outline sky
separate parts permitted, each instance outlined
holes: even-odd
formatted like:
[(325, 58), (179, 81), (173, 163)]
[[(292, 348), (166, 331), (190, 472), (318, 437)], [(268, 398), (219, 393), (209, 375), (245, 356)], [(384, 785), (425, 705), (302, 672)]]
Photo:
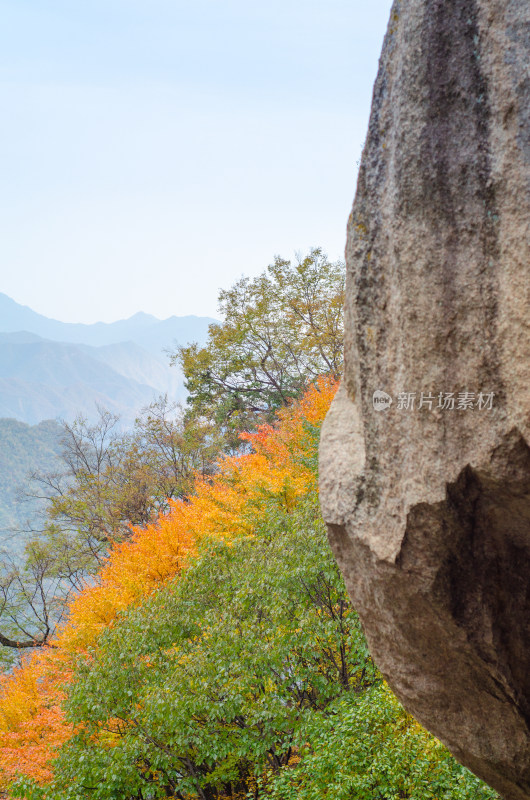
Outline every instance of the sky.
[(164, 318), (174, 314), (216, 315), (218, 290), (230, 286), (243, 275), (256, 276), (278, 255), (291, 259), (320, 245), (332, 260), (343, 259), (346, 222), (354, 196), (357, 170), (368, 122), (373, 82), (392, 0), (185, 0), (0, 0), (0, 291), (47, 316), (70, 322), (114, 321), (142, 311)]

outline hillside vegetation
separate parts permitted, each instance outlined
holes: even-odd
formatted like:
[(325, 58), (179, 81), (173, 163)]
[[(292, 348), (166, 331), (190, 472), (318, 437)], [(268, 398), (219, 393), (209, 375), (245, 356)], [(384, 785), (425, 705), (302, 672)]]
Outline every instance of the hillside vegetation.
[(330, 552), (316, 505), (315, 450), (318, 430), (334, 390), (333, 383), (321, 380), (307, 392), (303, 400), (281, 413), (275, 427), (264, 426), (247, 438), (254, 452), (224, 459), (215, 480), (199, 482), (190, 502), (177, 502), (155, 525), (136, 530), (131, 540), (114, 546), (96, 584), (85, 589), (71, 605), (69, 621), (54, 639), (55, 648), (39, 652), (4, 680), (0, 709), (0, 769), (6, 787), (15, 780), (14, 796), (32, 798), (241, 798), (245, 797), (300, 798), (488, 798), (495, 797), (401, 710), (374, 666)]
[(91, 422), (98, 420), (100, 408), (119, 416), (121, 429), (131, 429), (143, 409), (164, 394), (170, 401), (185, 400), (183, 374), (177, 366), (170, 366), (165, 349), (177, 343), (184, 344), (191, 341), (206, 342), (208, 326), (216, 320), (205, 317), (172, 317), (163, 321), (142, 313), (112, 324), (77, 325), (50, 320), (19, 304), (0, 292), (0, 545), (12, 554), (21, 551), (23, 543), (19, 530), (38, 526), (35, 516), (42, 506), (38, 501), (20, 502), (19, 497), (28, 486), (28, 476), (35, 472), (49, 473), (54, 470), (56, 453), (60, 452), (59, 440), (63, 432), (62, 422), (71, 423), (81, 415)]
[[(190, 425), (209, 407), (224, 438), (215, 467), (196, 473), (195, 482), (147, 525), (128, 524), (120, 535), (109, 537), (101, 565), (68, 600), (63, 623), (0, 681), (0, 787), (8, 796), (39, 800), (150, 800), (173, 797), (182, 800), (396, 800), (407, 797), (416, 800), (492, 800), (497, 796), (464, 768), (401, 708), (374, 664), (330, 550), (318, 509), (317, 452), (320, 428), (338, 385), (332, 369), (315, 378), (319, 358), (327, 361), (341, 335), (340, 327), (313, 326), (319, 293), (293, 295), (276, 284), (275, 309), (286, 315), (294, 306), (300, 311), (273, 327), (261, 325), (248, 284), (237, 284), (247, 301), (239, 328), (233, 315), (213, 332), (205, 347), (186, 352), (190, 389)], [(265, 358), (245, 374), (238, 359), (222, 363), (222, 342), (239, 335), (241, 346), (259, 330), (270, 332), (268, 352), (299, 343), (288, 373), (275, 372)], [(316, 250), (303, 263), (282, 265), (304, 284), (332, 274), (338, 296), (343, 286), (343, 265), (318, 265), (321, 254)], [(220, 379), (232, 381), (227, 403), (218, 388)], [(71, 498), (83, 497), (86, 474), (80, 484), (73, 483)], [(246, 422), (237, 447), (235, 418)], [(283, 398), (289, 387), (298, 398)]]

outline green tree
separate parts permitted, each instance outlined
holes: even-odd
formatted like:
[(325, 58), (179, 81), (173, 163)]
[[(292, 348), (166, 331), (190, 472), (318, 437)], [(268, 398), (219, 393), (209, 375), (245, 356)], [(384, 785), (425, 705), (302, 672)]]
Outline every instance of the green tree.
[(46, 787), (47, 798), (165, 796), (212, 798), (245, 796), (263, 770), (270, 768), (274, 773), (287, 766), (293, 755), (293, 735), (308, 714), (324, 709), (344, 691), (361, 692), (379, 679), (366, 648), (357, 618), (346, 598), (340, 574), (330, 553), (314, 499), (290, 514), (279, 496), (266, 499), (267, 510), (254, 527), (253, 535), (228, 545), (213, 541), (205, 545), (194, 565), (175, 584), (161, 590), (140, 608), (131, 609), (101, 639), (96, 650), (80, 662), (69, 700), (71, 719), (82, 724), (82, 732), (66, 745), (57, 763), (55, 787)]
[[(323, 373), (339, 377), (342, 371), (343, 349), (343, 314), (345, 270), (342, 262), (330, 263), (322, 250), (317, 248), (295, 263), (277, 257), (267, 270), (254, 279), (242, 278), (232, 288), (219, 292), (219, 309), (224, 321), (210, 326), (208, 343), (203, 347), (195, 344), (179, 348), (173, 358), (183, 370), (189, 395), (188, 401), (195, 416), (213, 418), (228, 433), (253, 427), (257, 421), (270, 421), (277, 409), (302, 392), (310, 381)], [(238, 442), (233, 435), (229, 440), (234, 447)]]
[(344, 693), (321, 712), (307, 717), (297, 731), (295, 740), (299, 759), (290, 768), (274, 774), (270, 770), (260, 781), (263, 797), (272, 800), (395, 800), (408, 798), (415, 800), (499, 800), (496, 793), (456, 761), (445, 747), (407, 714), (385, 683), (375, 683), (362, 694)]
[(55, 781), (41, 790), (27, 782), (20, 783), (18, 795), (32, 800), (143, 800), (173, 796), (185, 800), (265, 800), (406, 800), (493, 800), (497, 796), (453, 759), (447, 750), (406, 714), (383, 682), (372, 662), (356, 615), (351, 607), (329, 546), (315, 499), (308, 499), (289, 512), (279, 496), (268, 495), (255, 516), (253, 534), (229, 544), (206, 542), (195, 563), (177, 580), (137, 607), (129, 609), (101, 638), (96, 649), (80, 660), (70, 693), (69, 710), (72, 721), (80, 725), (79, 732), (62, 750), (55, 766)]

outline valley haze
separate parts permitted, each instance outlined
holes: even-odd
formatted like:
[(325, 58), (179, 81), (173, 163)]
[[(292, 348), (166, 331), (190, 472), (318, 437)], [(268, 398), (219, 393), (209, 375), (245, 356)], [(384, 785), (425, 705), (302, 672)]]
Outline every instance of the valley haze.
[(98, 405), (120, 415), (124, 424), (131, 424), (141, 409), (161, 394), (167, 394), (171, 400), (183, 400), (185, 396), (182, 374), (176, 367), (170, 367), (168, 351), (193, 341), (205, 343), (210, 323), (216, 322), (214, 318), (191, 315), (182, 317), (172, 316), (164, 320), (140, 312), (127, 319), (109, 323), (68, 323), (48, 318), (0, 293), (0, 418), (12, 418), (33, 425), (47, 419), (63, 419), (71, 421), (80, 413), (90, 419), (96, 418)]

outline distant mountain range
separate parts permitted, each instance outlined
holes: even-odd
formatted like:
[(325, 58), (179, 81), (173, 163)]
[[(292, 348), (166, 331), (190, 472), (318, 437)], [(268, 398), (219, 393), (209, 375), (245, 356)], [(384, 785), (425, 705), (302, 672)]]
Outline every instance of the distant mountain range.
[(55, 468), (56, 458), (61, 449), (61, 428), (56, 419), (71, 421), (81, 413), (90, 420), (97, 418), (97, 405), (120, 415), (124, 426), (130, 426), (143, 407), (164, 393), (173, 399), (183, 399), (185, 394), (182, 376), (177, 368), (169, 366), (168, 350), (193, 341), (204, 343), (213, 319), (208, 317), (173, 317), (163, 320), (141, 313), (114, 323), (79, 324), (65, 323), (45, 317), (0, 293), (0, 562), (3, 548), (12, 553), (20, 552), (24, 543), (23, 535), (8, 532), (27, 528), (26, 519), (33, 519), (39, 505), (38, 501), (21, 501), (19, 495), (27, 486), (28, 474), (36, 470), (48, 471)]
[(161, 358), (166, 348), (172, 348), (176, 344), (185, 344), (192, 341), (205, 342), (209, 324), (217, 321), (212, 318), (191, 315), (182, 317), (172, 316), (164, 320), (160, 320), (151, 315), (140, 312), (127, 319), (109, 323), (98, 322), (93, 324), (67, 323), (51, 319), (39, 314), (28, 307), (19, 304), (5, 294), (0, 293), (0, 332), (13, 332), (24, 331), (36, 334), (43, 338), (66, 343), (91, 345), (96, 347), (125, 342), (133, 342)]
[(160, 320), (150, 315), (139, 313), (128, 319), (110, 323), (81, 324), (60, 322), (43, 316), (0, 293), (0, 417), (10, 417), (34, 425), (46, 419), (64, 418), (71, 421), (79, 412), (90, 419), (96, 417), (98, 404), (120, 415), (125, 425), (131, 423), (142, 408), (163, 392), (173, 399), (181, 399), (185, 396), (182, 377), (177, 368), (169, 366), (168, 350), (174, 350), (177, 344), (206, 341), (209, 325), (216, 321), (208, 317), (186, 316)]

